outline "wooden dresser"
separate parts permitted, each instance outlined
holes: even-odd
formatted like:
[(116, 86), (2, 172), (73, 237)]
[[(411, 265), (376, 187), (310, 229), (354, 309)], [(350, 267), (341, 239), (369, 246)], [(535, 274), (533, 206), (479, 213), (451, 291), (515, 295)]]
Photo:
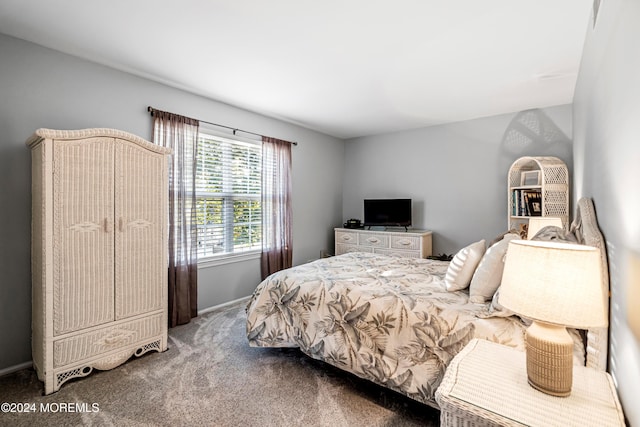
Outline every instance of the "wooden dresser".
[(363, 252), (378, 253), (390, 255), (417, 258), (425, 258), (432, 255), (432, 232), (424, 230), (394, 231), (379, 231), (359, 229), (335, 228), (335, 254), (338, 255), (350, 252)]

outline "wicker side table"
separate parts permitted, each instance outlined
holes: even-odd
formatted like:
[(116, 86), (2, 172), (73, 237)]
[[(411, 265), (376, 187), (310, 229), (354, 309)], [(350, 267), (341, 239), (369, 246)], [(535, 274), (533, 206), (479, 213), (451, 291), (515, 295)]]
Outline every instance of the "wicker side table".
[(568, 397), (557, 397), (545, 394), (534, 389), (527, 382), (525, 354), (509, 347), (483, 340), (473, 339), (452, 361), (439, 388), (436, 392), (435, 398), (441, 409), (441, 426), (581, 426), (624, 426), (624, 416), (611, 377), (605, 372), (574, 365), (572, 394)]

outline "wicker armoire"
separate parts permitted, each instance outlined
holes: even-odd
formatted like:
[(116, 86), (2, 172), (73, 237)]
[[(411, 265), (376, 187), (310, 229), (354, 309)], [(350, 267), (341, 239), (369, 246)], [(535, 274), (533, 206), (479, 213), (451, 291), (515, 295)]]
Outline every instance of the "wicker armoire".
[(47, 394), (57, 391), (65, 381), (90, 374), (93, 369), (111, 369), (123, 363), (133, 355), (139, 356), (151, 350), (164, 351), (167, 347), (167, 237), (168, 157), (170, 150), (125, 132), (111, 129), (90, 129), (74, 131), (39, 129), (27, 142), (32, 154), (32, 353), (34, 366)]

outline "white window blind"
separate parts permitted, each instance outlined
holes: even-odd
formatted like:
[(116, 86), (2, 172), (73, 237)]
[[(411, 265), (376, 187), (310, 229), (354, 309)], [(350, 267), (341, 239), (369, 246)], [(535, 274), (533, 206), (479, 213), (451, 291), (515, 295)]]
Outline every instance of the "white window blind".
[(196, 177), (196, 211), (198, 231), (198, 255), (199, 259), (259, 250), (261, 246), (261, 147), (260, 143), (242, 141), (200, 133), (198, 143)]

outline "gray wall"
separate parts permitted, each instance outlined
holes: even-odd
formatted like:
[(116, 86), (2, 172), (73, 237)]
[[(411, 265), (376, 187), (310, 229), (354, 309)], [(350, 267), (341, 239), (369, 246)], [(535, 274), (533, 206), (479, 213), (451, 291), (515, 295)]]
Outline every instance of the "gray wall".
[[(72, 129), (107, 127), (124, 130), (149, 139), (151, 135), (151, 119), (146, 110), (147, 104), (157, 108), (280, 138), (300, 142), (293, 150), (293, 212), (294, 264), (318, 258), (321, 250), (331, 248), (333, 244), (330, 229), (341, 222), (344, 141), (335, 138), (229, 106), (13, 38), (0, 35), (0, 227), (0, 366), (0, 370), (31, 361), (30, 338), (31, 296), (30, 285), (30, 154), (24, 143), (36, 128)], [(259, 282), (259, 261), (252, 260), (223, 266), (199, 269), (199, 304), (201, 309), (249, 295)]]
[(346, 141), (343, 218), (363, 218), (363, 198), (413, 198), (413, 227), (433, 230), (434, 254), (453, 253), (470, 243), (483, 238), (490, 240), (507, 229), (507, 200), (506, 179), (508, 170), (514, 160), (522, 156), (537, 155), (557, 156), (567, 163), (570, 174), (572, 165), (571, 122), (571, 105), (566, 105), (540, 110), (533, 110), (395, 133), (352, 139)]
[(623, 406), (631, 425), (640, 426), (640, 406), (637, 401), (640, 394), (640, 330), (634, 335), (627, 314), (640, 309), (640, 243), (640, 118), (640, 57), (637, 45), (640, 38), (640, 3), (636, 0), (610, 0), (602, 2), (595, 28), (589, 24), (574, 102), (574, 153), (576, 189), (575, 197), (593, 197), (600, 226), (607, 241), (611, 284), (611, 303), (609, 367), (616, 383)]

